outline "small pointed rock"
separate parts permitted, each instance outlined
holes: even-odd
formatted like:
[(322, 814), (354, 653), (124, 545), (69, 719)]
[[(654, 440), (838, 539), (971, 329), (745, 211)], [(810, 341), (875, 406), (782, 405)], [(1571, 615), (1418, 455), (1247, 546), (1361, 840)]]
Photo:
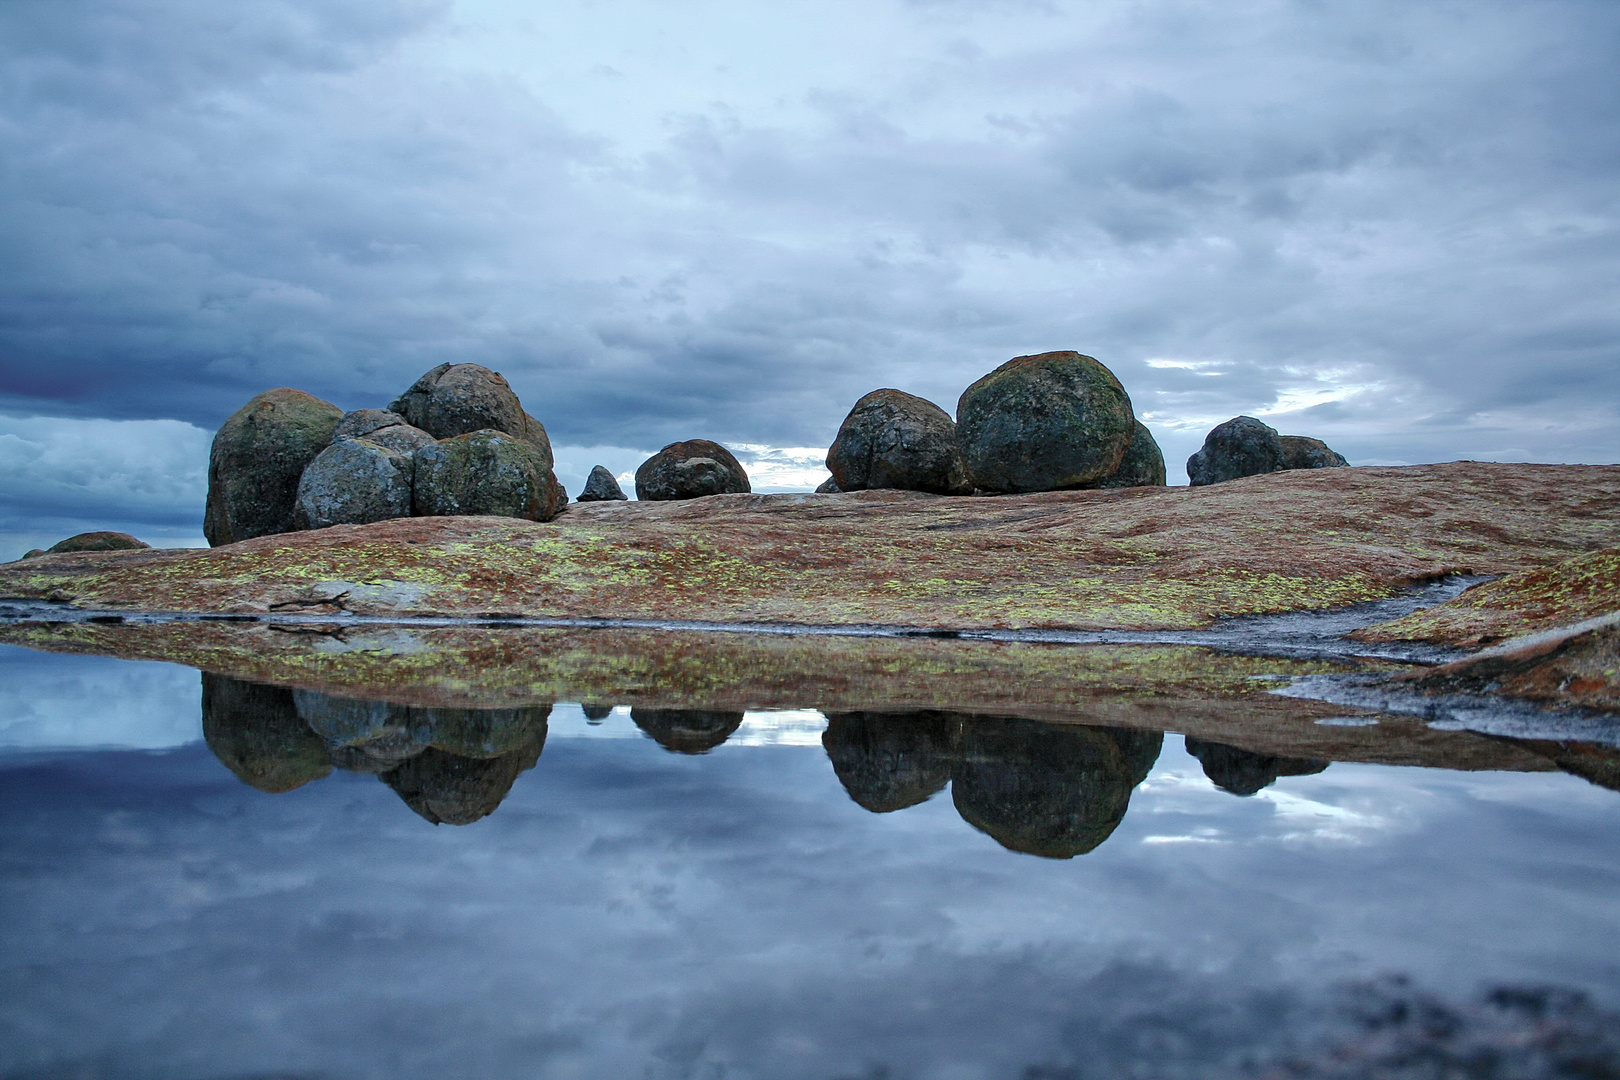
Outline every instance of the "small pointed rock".
[(601, 465), (595, 465), (589, 474), (586, 485), (575, 501), (579, 502), (612, 501), (626, 501), (627, 497), (611, 472)]

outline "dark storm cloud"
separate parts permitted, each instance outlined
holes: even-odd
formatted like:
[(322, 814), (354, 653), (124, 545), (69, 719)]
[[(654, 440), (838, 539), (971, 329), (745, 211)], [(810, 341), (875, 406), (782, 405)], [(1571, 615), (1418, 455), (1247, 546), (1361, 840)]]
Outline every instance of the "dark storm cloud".
[[(1620, 458), (1617, 194), (1620, 10), (1610, 3), (1191, 3), (1064, 5), (931, 3), (849, 10), (841, 69), (806, 44), (803, 64), (683, 96), (709, 69), (682, 57), (708, 45), (733, 62), (791, 47), (797, 9), (755, 19), (716, 45), (699, 17), (727, 15), (719, 0), (662, 17), (677, 48), (652, 59), (577, 29), (588, 8), (549, 8), (529, 62), (446, 60), (487, 5), (280, 2), (240, 15), (201, 3), (12, 3), (0, 8), (0, 404), (13, 412), (185, 420), (209, 428), (259, 388), (296, 384), (349, 407), (382, 403), (433, 363), (476, 360), (505, 372), (560, 443), (650, 447), (695, 434), (769, 445), (825, 445), (851, 401), (876, 385), (899, 385), (948, 406), (976, 376), (1016, 353), (1077, 347), (1111, 364), (1177, 463), (1213, 423), (1243, 411), (1326, 437), (1355, 461), (1487, 457), (1592, 460)], [(572, 65), (541, 94), (526, 75)], [(572, 32), (598, 52), (544, 48)], [(616, 93), (633, 102), (628, 113), (601, 112)]]

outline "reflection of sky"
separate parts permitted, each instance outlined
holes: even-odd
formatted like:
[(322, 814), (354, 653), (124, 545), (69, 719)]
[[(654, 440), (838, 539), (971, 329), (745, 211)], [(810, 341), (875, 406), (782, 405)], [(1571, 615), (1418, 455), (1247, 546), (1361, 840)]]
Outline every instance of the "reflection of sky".
[[(1434, 987), (1465, 994), (1483, 980), (1568, 982), (1620, 1001), (1617, 795), (1563, 774), (1469, 774), (1337, 764), (1321, 775), (1288, 778), (1246, 800), (1216, 791), (1173, 737), (1116, 833), (1096, 851), (1067, 862), (1011, 854), (960, 820), (947, 796), (889, 815), (870, 815), (847, 798), (820, 748), (802, 745), (816, 714), (752, 715), (736, 740), (703, 757), (669, 754), (647, 739), (564, 737), (636, 731), (622, 712), (590, 726), (574, 706), (557, 708), (545, 752), (494, 815), (466, 828), (428, 826), (374, 777), (341, 773), (281, 796), (241, 786), (198, 744), (163, 752), (83, 751), (1, 757), (0, 1076), (71, 1064), (86, 1075), (215, 1077), (293, 1073), (341, 1077), (858, 1077), (885, 1063), (896, 1077), (1017, 1077), (1025, 1064), (1081, 1062), (1096, 1076), (1141, 1044), (1159, 1055), (1218, 1056), (1275, 1027), (1278, 1010), (1336, 979), (1401, 970)], [(75, 719), (101, 741), (117, 716), (126, 746), (159, 746), (166, 712), (180, 743), (195, 739), (197, 676), (180, 668), (6, 653), (6, 704), (53, 725)]]

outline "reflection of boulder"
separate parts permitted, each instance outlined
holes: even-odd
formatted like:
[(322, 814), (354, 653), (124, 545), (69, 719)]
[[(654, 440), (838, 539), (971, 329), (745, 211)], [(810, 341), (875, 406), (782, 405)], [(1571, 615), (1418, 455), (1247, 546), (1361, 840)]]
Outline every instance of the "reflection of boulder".
[(591, 723), (600, 723), (610, 716), (613, 710), (613, 705), (590, 703), (582, 703), (581, 708), (586, 720)]
[(962, 730), (961, 716), (943, 711), (829, 713), (822, 741), (835, 772), (851, 799), (867, 810), (880, 814), (920, 803), (942, 789), (949, 780)]
[(1569, 741), (1509, 739), (1505, 740), (1524, 747), (1552, 761), (1562, 770), (1582, 778), (1596, 785), (1620, 792), (1620, 747), (1596, 743)]
[(965, 726), (961, 758), (952, 778), (953, 801), (962, 818), (1009, 849), (1052, 858), (1068, 858), (1093, 850), (1113, 832), (1125, 814), (1131, 792), (1156, 759), (1159, 733), (1124, 729), (1056, 725), (1014, 718), (976, 719)]
[(338, 766), (355, 771), (384, 773), (431, 746), (470, 759), (489, 759), (520, 751), (536, 741), (544, 743), (551, 706), (504, 709), (429, 708), (346, 698), (314, 691), (292, 691), (299, 715), (330, 747)]
[(328, 774), (333, 766), (325, 744), (299, 716), (292, 691), (204, 672), (202, 676), (202, 720), (204, 737), (216, 757), (242, 781), (262, 791), (277, 793), (289, 791)]
[(631, 717), (634, 723), (668, 751), (700, 755), (720, 745), (741, 725), (743, 712), (632, 708)]
[(1324, 771), (1331, 762), (1261, 754), (1218, 743), (1187, 737), (1185, 741), (1187, 752), (1199, 760), (1208, 779), (1222, 789), (1238, 796), (1250, 796), (1269, 786), (1282, 776), (1312, 775)]
[(539, 739), (530, 746), (501, 756), (489, 758), (470, 758), (429, 747), (383, 775), (383, 779), (411, 809), (430, 822), (466, 825), (485, 817), (497, 808), (510, 790), (518, 775), (536, 763), (543, 747), (543, 728)]

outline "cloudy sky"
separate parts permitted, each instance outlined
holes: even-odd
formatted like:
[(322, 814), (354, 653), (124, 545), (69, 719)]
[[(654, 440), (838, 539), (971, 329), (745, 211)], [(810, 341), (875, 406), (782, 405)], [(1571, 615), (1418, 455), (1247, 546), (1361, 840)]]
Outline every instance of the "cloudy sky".
[(814, 462), (860, 394), (892, 385), (952, 407), (965, 385), (1015, 354), (1073, 347), (1116, 371), (1170, 459), (1172, 483), (1210, 425), (1243, 412), (1325, 439), (1358, 464), (1480, 459), (1598, 462), (1620, 461), (1620, 7), (1611, 0), (814, 0), (255, 0), (8, 0), (0, 6), (0, 550), (102, 525), (174, 542), (199, 537), (207, 441), (222, 419), (261, 388), (296, 385), (347, 408), (382, 405), (435, 363), (475, 361), (502, 371), (550, 431), (571, 490), (597, 460), (623, 472), (672, 439), (705, 436), (747, 449), (761, 487), (811, 486), (824, 475)]

